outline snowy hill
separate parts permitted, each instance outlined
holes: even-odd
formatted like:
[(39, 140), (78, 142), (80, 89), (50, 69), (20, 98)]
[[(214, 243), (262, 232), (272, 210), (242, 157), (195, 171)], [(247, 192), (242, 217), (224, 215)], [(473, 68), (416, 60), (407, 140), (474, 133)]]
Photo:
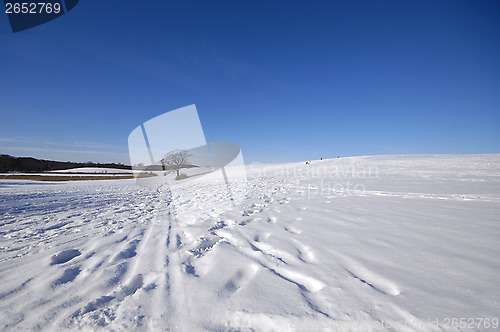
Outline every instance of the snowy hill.
[[(212, 188), (190, 182), (178, 186), (172, 197), (164, 187), (156, 192), (138, 188), (132, 180), (54, 184), (18, 184), (14, 181), (0, 180), (0, 327), (5, 330), (22, 329), (60, 330), (81, 328), (114, 330), (235, 331), (421, 331), (458, 330), (451, 319), (464, 318), (469, 326), (481, 331), (498, 325), (500, 293), (498, 274), (500, 267), (500, 155), (424, 155), (420, 156), (366, 156), (277, 165), (251, 165), (247, 166), (248, 184), (240, 187), (243, 200), (229, 209), (223, 207), (229, 197), (213, 194)], [(182, 216), (190, 215), (195, 222), (185, 223)]]

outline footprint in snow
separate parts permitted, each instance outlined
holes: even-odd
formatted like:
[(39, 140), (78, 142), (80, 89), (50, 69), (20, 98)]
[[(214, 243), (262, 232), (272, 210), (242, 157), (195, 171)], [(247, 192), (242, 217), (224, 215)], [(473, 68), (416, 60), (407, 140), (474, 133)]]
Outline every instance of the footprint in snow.
[(287, 226), (285, 226), (284, 229), (289, 232), (293, 234), (299, 234), (303, 231), (293, 226), (289, 225)]
[(81, 272), (80, 267), (72, 267), (74, 268), (69, 268), (65, 270), (63, 274), (60, 278), (53, 282), (53, 286), (57, 286), (65, 283), (72, 282), (80, 273)]
[(227, 281), (221, 290), (220, 293), (221, 296), (226, 297), (237, 291), (250, 281), (256, 274), (259, 268), (257, 264), (253, 264), (245, 268), (238, 270), (232, 278)]
[(266, 221), (269, 223), (276, 223), (277, 219), (277, 217), (273, 216), (269, 217), (268, 217)]
[(50, 265), (62, 264), (67, 262), (80, 255), (82, 255), (80, 251), (76, 249), (69, 249), (60, 252), (52, 256)]
[(198, 244), (196, 248), (189, 250), (189, 253), (193, 254), (194, 256), (198, 258), (203, 256), (209, 251), (219, 242), (220, 242), (221, 238), (217, 236), (212, 236), (214, 237), (202, 237), (198, 239)]
[(136, 256), (136, 249), (139, 242), (139, 240), (133, 240), (128, 244), (127, 248), (118, 253), (113, 259), (114, 260), (111, 261), (116, 262), (122, 259), (127, 259)]
[(292, 240), (295, 244), (296, 249), (298, 253), (298, 258), (302, 261), (308, 263), (313, 262), (315, 257), (314, 254), (313, 250), (309, 247), (303, 244), (300, 241), (293, 239)]
[(259, 233), (254, 236), (254, 241), (256, 242), (260, 242), (265, 240), (271, 235), (268, 233)]

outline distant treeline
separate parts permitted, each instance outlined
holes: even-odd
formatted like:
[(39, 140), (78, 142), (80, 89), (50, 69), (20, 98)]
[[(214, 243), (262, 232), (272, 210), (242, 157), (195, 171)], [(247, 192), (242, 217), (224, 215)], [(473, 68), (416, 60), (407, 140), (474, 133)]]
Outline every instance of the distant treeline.
[(0, 154), (0, 173), (9, 172), (38, 172), (56, 170), (61, 170), (73, 168), (86, 167), (114, 168), (121, 169), (131, 169), (131, 166), (119, 163), (108, 163), (104, 164), (89, 162), (82, 163), (72, 162), (62, 162), (58, 161), (42, 160), (29, 157), (15, 157), (3, 154)]

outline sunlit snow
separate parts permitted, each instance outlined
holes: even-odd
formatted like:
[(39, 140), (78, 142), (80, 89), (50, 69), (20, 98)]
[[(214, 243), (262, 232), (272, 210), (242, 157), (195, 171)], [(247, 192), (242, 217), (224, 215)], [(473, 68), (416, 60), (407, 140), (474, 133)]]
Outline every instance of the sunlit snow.
[[(180, 184), (171, 196), (166, 188), (154, 191), (138, 188), (133, 180), (72, 181), (61, 183), (8, 180), (0, 180), (0, 330), (23, 329), (61, 330), (78, 328), (116, 330), (229, 331), (387, 331), (422, 331), (446, 329), (447, 318), (483, 318), (498, 322), (500, 307), (500, 155), (423, 155), (419, 156), (371, 156), (312, 161), (310, 165), (302, 163), (247, 166), (248, 184), (239, 186), (242, 201), (227, 210), (227, 197), (214, 194), (200, 182)], [(184, 223), (180, 216), (192, 215), (194, 222)], [(486, 326), (473, 326), (482, 331)]]

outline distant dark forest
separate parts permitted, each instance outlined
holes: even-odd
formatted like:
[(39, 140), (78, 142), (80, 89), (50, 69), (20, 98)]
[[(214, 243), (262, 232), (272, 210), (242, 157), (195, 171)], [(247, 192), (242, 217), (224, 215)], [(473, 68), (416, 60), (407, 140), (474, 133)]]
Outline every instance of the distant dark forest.
[(61, 170), (82, 167), (95, 167), (108, 168), (127, 169), (131, 169), (131, 166), (119, 163), (108, 163), (104, 164), (89, 162), (82, 163), (72, 162), (62, 162), (58, 161), (42, 160), (29, 157), (15, 157), (3, 154), (0, 154), (0, 173), (7, 172), (38, 172), (56, 170)]

